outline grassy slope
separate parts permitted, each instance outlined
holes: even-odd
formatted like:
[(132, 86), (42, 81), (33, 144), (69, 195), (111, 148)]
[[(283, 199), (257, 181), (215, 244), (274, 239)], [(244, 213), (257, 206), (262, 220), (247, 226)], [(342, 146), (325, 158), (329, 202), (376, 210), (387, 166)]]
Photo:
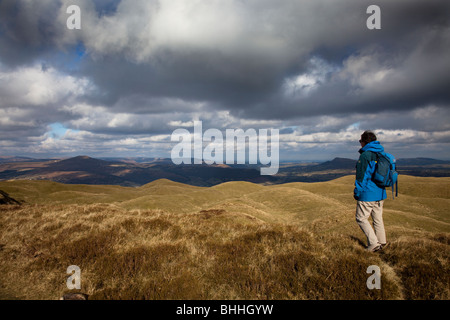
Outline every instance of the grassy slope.
[[(450, 238), (449, 203), (450, 178), (422, 178), (401, 176), (400, 197), (385, 202), (385, 222), (391, 247), (381, 254), (365, 253), (363, 246), (365, 238), (354, 220), (353, 177), (349, 176), (332, 181), (320, 183), (291, 183), (282, 185), (264, 186), (243, 182), (231, 182), (208, 188), (189, 186), (167, 180), (159, 180), (138, 188), (127, 188), (116, 186), (89, 186), (65, 185), (44, 181), (26, 181), (0, 182), (0, 188), (16, 199), (26, 201), (25, 206), (0, 206), (0, 271), (3, 275), (0, 284), (0, 298), (55, 299), (67, 290), (65, 269), (72, 263), (82, 268), (82, 290), (99, 299), (241, 299), (375, 299), (448, 299), (450, 276), (448, 263)], [(374, 264), (380, 266), (382, 273), (382, 290), (373, 291), (366, 289), (367, 267)]]

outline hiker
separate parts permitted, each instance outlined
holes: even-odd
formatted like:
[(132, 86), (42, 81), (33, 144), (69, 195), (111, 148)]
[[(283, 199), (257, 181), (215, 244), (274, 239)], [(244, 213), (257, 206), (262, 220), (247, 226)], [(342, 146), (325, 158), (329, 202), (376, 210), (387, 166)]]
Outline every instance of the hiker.
[[(387, 246), (386, 236), (382, 214), (383, 212), (383, 203), (387, 196), (386, 191), (384, 187), (380, 187), (372, 180), (372, 176), (375, 170), (377, 158), (377, 153), (384, 152), (384, 148), (377, 139), (376, 135), (370, 131), (365, 131), (361, 136), (360, 142), (361, 146), (359, 159), (356, 165), (356, 176), (354, 193), (354, 197), (357, 201), (356, 216), (356, 221), (366, 236), (368, 243), (367, 250), (371, 252), (375, 252), (380, 250)], [(373, 228), (368, 220), (371, 215), (373, 222)]]

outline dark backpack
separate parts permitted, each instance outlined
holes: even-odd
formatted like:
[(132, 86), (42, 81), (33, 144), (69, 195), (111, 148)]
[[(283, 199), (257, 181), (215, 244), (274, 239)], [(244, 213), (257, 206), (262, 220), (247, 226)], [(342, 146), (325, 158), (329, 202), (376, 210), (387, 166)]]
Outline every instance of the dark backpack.
[(381, 188), (385, 188), (390, 187), (392, 188), (393, 199), (394, 197), (394, 188), (395, 190), (395, 196), (398, 196), (398, 173), (396, 170), (396, 161), (393, 155), (383, 152), (377, 153), (377, 158), (376, 167), (372, 178), (376, 185)]

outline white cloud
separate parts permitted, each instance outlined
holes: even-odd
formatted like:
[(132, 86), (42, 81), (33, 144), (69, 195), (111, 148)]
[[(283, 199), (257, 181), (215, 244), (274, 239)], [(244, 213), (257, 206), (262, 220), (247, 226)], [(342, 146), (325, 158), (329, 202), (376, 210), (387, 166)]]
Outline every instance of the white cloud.
[[(82, 29), (76, 32), (69, 30), (63, 30), (63, 36), (57, 40), (59, 47), (82, 41), (90, 54), (97, 59), (112, 55), (121, 55), (134, 62), (143, 63), (149, 62), (160, 52), (166, 50), (181, 53), (214, 52), (230, 59), (255, 57), (267, 63), (284, 65), (305, 51), (292, 41), (300, 31), (289, 27), (288, 20), (297, 19), (302, 7), (314, 6), (313, 1), (308, 1), (301, 5), (295, 1), (285, 1), (278, 3), (270, 1), (253, 0), (245, 2), (237, 0), (198, 0), (194, 1), (176, 0), (122, 0), (113, 15), (98, 16), (91, 1), (81, 0), (77, 2), (82, 12)], [(67, 18), (65, 10), (68, 5), (73, 4), (72, 0), (64, 0), (59, 13), (58, 23), (64, 25)], [(308, 36), (303, 46), (314, 38)], [(308, 34), (303, 30), (303, 37)], [(273, 59), (280, 56), (284, 59)]]
[(172, 127), (193, 127), (194, 125), (194, 121), (189, 121), (185, 122), (177, 120), (171, 120), (173, 121), (169, 121), (168, 125)]
[(43, 69), (41, 65), (28, 66), (12, 70), (6, 70), (0, 66), (0, 95), (2, 98), (0, 101), (0, 108), (5, 108), (18, 106), (45, 107), (52, 104), (59, 103), (67, 99), (81, 96), (86, 94), (92, 84), (85, 78), (77, 78), (63, 73), (53, 68)]
[[(342, 70), (338, 73), (338, 77), (345, 80), (348, 80), (354, 88), (358, 91), (360, 90), (368, 92), (378, 92), (380, 88), (384, 88), (387, 81), (389, 81), (389, 77), (395, 75), (395, 71), (390, 67), (383, 64), (383, 57), (381, 57), (375, 53), (368, 54), (354, 55), (349, 57), (348, 59), (344, 61)], [(392, 60), (388, 60), (391, 64)]]
[(338, 71), (338, 66), (334, 66), (328, 63), (324, 60), (318, 57), (314, 56), (308, 60), (308, 67), (306, 72), (285, 79), (284, 88), (284, 92), (287, 98), (302, 98), (306, 97), (315, 90), (322, 84), (325, 83), (327, 76)]

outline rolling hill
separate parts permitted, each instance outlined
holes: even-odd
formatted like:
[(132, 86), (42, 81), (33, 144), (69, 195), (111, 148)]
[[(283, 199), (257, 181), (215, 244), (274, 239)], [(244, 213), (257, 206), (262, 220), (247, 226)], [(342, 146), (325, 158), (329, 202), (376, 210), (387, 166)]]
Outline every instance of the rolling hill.
[[(377, 255), (364, 251), (365, 238), (354, 219), (355, 202), (352, 197), (354, 176), (346, 176), (332, 181), (313, 183), (296, 182), (266, 186), (242, 181), (232, 181), (209, 187), (192, 186), (161, 178), (136, 188), (107, 185), (70, 185), (47, 181), (0, 181), (0, 190), (22, 204), (0, 205), (0, 271), (4, 276), (0, 285), (0, 299), (58, 299), (65, 291), (66, 270), (69, 265), (78, 265), (82, 271), (82, 291), (90, 295), (90, 299), (412, 299), (449, 299), (449, 273), (450, 217), (447, 212), (450, 204), (450, 178), (401, 177), (399, 198), (386, 200), (384, 216), (390, 247)], [(368, 290), (366, 268), (371, 265), (379, 266), (382, 273), (382, 290)], [(25, 275), (34, 275), (32, 286)]]

